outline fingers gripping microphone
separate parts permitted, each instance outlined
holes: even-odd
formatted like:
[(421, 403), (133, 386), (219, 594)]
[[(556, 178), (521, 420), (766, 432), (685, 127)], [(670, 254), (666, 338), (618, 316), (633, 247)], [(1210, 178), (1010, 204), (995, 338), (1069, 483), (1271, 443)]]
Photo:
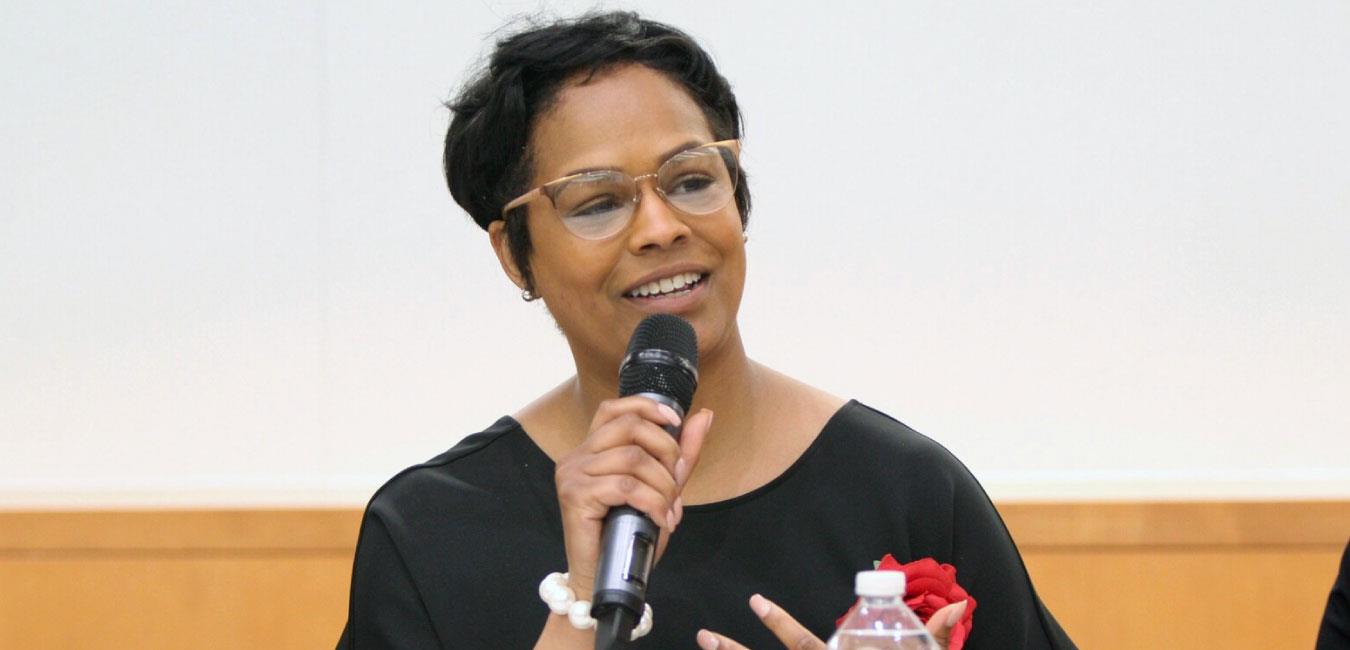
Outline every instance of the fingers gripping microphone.
[[(604, 521), (601, 553), (594, 586), (592, 616), (597, 619), (596, 649), (601, 650), (626, 646), (631, 632), (643, 610), (649, 577), (654, 561), (660, 530), (652, 520), (631, 506), (611, 508)], [(620, 397), (640, 395), (672, 408), (683, 421), (697, 386), (697, 339), (692, 327), (682, 318), (669, 314), (655, 314), (644, 319), (635, 330), (620, 368), (619, 387)], [(680, 428), (668, 424), (664, 429), (678, 440)]]

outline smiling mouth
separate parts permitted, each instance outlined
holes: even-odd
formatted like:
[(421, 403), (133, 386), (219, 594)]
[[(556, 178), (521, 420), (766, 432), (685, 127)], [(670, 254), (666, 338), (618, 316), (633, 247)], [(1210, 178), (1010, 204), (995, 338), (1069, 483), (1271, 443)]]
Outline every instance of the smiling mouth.
[(706, 281), (707, 273), (686, 272), (644, 284), (625, 294), (625, 297), (638, 299), (655, 300), (672, 298), (686, 295)]

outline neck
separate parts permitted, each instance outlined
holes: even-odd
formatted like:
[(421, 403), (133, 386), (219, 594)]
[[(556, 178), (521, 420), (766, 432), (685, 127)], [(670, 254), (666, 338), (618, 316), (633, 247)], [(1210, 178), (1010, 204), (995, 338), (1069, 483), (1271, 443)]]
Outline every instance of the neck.
[[(746, 436), (733, 435), (737, 432), (753, 432), (755, 397), (763, 392), (765, 376), (762, 368), (747, 357), (737, 329), (715, 349), (701, 355), (699, 367), (699, 384), (689, 411), (690, 416), (706, 407), (715, 414), (714, 427), (705, 441), (701, 457), (704, 462), (733, 453), (751, 443)], [(574, 423), (572, 430), (580, 433), (574, 442), (579, 443), (587, 433), (589, 423), (601, 401), (615, 397), (618, 393), (617, 368), (586, 368), (578, 364), (577, 374), (565, 391)], [(727, 432), (732, 435), (719, 436), (717, 432)]]

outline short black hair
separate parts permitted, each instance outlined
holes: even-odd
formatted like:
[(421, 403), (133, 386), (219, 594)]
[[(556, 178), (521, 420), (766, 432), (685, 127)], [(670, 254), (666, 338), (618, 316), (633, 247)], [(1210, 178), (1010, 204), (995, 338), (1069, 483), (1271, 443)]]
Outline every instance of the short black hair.
[[(639, 64), (663, 73), (686, 90), (705, 115), (715, 140), (740, 138), (743, 125), (736, 99), (727, 80), (718, 72), (711, 58), (690, 36), (676, 28), (640, 17), (634, 12), (591, 13), (522, 30), (498, 40), (486, 66), (476, 73), (453, 100), (446, 104), (453, 114), (445, 139), (444, 172), (451, 195), (483, 230), (500, 217), (505, 203), (523, 193), (532, 175), (529, 142), (537, 118), (548, 110), (566, 81), (577, 75), (593, 76), (621, 64)], [(529, 264), (531, 245), (526, 219), (512, 219), (506, 223), (509, 248), (531, 291), (534, 286)], [(739, 175), (735, 197), (744, 228), (750, 209), (750, 194), (743, 169)]]

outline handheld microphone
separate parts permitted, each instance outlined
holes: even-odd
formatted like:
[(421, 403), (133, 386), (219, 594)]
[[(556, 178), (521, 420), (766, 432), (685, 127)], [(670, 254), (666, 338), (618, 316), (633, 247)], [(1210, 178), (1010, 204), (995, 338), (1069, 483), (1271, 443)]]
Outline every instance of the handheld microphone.
[[(631, 631), (643, 612), (649, 576), (653, 565), (660, 531), (654, 522), (641, 512), (628, 505), (609, 509), (603, 527), (601, 554), (598, 562), (591, 615), (597, 620), (596, 649), (601, 650), (627, 646)], [(697, 386), (697, 339), (692, 326), (680, 317), (669, 314), (655, 314), (644, 319), (635, 330), (620, 368), (619, 389), (620, 397), (639, 395), (670, 407), (684, 419)], [(678, 440), (681, 428), (667, 424), (664, 429)]]

